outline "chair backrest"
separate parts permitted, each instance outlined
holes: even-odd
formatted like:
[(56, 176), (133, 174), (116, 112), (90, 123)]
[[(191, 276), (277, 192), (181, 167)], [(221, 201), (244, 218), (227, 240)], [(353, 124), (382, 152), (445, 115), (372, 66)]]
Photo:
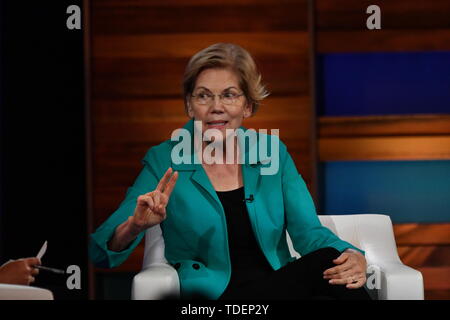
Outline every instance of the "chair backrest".
[[(378, 257), (382, 256), (382, 261), (400, 262), (397, 249), (391, 221), (389, 216), (378, 214), (350, 214), (348, 215), (318, 215), (322, 225), (329, 229), (341, 239), (350, 243), (366, 252), (366, 259), (369, 264), (375, 260), (379, 260)], [(291, 240), (287, 234), (289, 248), (293, 256), (299, 257), (300, 255), (294, 249)]]
[(51, 291), (42, 288), (19, 285), (0, 284), (0, 300), (54, 300), (53, 295)]

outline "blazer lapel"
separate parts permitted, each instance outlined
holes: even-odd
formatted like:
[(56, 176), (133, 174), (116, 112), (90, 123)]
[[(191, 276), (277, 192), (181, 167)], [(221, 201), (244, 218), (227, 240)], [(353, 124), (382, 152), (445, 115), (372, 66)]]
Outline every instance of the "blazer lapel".
[[(215, 190), (210, 181), (205, 171), (202, 166), (199, 162), (195, 150), (194, 146), (194, 142), (192, 139), (189, 157), (190, 159), (190, 163), (182, 163), (178, 164), (172, 163), (173, 170), (180, 171), (192, 171), (192, 175), (190, 177), (191, 181), (205, 192), (221, 207), (220, 201)], [(192, 118), (184, 127), (184, 129), (188, 130), (191, 137), (193, 137), (194, 127)]]

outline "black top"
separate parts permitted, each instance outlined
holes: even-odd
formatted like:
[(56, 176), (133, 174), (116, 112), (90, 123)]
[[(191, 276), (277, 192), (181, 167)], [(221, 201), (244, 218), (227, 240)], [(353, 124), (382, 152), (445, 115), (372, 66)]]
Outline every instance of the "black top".
[(224, 209), (226, 218), (228, 233), (228, 238), (232, 270), (230, 282), (228, 288), (233, 287), (237, 287), (255, 279), (265, 276), (273, 270), (269, 263), (265, 257), (256, 240), (251, 224), (246, 206), (244, 188), (241, 188), (229, 191), (222, 192), (216, 191)]

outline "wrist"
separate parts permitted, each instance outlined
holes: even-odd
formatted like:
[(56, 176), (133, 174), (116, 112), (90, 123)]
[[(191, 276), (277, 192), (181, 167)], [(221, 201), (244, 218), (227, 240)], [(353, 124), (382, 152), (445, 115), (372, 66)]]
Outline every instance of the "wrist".
[(351, 253), (355, 253), (361, 255), (363, 254), (359, 251), (352, 248), (349, 248), (347, 249), (343, 252)]
[(132, 216), (131, 215), (128, 219), (125, 227), (126, 227), (127, 232), (126, 232), (130, 237), (132, 239), (136, 238), (143, 230), (141, 226), (135, 223), (134, 217)]

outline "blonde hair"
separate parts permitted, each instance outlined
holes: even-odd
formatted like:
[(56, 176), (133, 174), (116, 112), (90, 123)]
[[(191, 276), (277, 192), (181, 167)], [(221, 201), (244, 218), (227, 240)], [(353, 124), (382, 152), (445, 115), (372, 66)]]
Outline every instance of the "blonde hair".
[(252, 115), (256, 112), (262, 100), (270, 94), (262, 83), (262, 78), (251, 55), (246, 50), (239, 46), (231, 43), (216, 43), (196, 53), (190, 60), (185, 70), (183, 81), (183, 93), (186, 112), (188, 109), (188, 101), (195, 87), (196, 81), (200, 73), (206, 69), (217, 68), (229, 69), (233, 71), (238, 75), (240, 88), (243, 92), (247, 100), (250, 104), (252, 108)]

